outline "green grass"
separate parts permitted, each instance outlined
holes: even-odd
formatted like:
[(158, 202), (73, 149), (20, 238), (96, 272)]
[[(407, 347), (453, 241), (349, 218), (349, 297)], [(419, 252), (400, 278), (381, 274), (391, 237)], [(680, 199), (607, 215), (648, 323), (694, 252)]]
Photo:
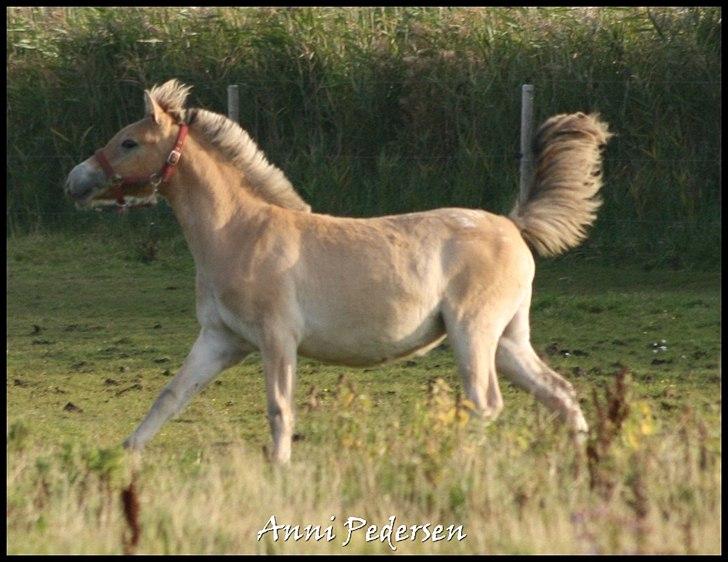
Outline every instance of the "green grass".
[(10, 230), (77, 229), (77, 215), (57, 198), (64, 176), (123, 126), (142, 117), (142, 89), (175, 77), (193, 86), (191, 104), (225, 113), (227, 84), (240, 84), (240, 122), (318, 212), (362, 216), (427, 209), (448, 205), (481, 207), (501, 213), (510, 209), (517, 184), (521, 84), (529, 82), (535, 85), (535, 118), (538, 123), (559, 112), (599, 111), (617, 135), (608, 146), (605, 161), (605, 203), (588, 247), (589, 255), (601, 255), (615, 263), (653, 263), (657, 267), (717, 268), (720, 261), (720, 146), (721, 12), (719, 8), (338, 8), (266, 9), (216, 8), (11, 8), (8, 13), (8, 213)]
[[(8, 239), (8, 551), (13, 552), (121, 552), (125, 526), (118, 496), (134, 473), (140, 500), (141, 540), (137, 552), (388, 552), (388, 545), (357, 537), (345, 548), (343, 522), (350, 515), (381, 525), (393, 514), (404, 524), (463, 524), (468, 537), (462, 542), (398, 543), (398, 552), (718, 552), (720, 548), (720, 275), (716, 273), (611, 268), (566, 260), (539, 262), (532, 315), (535, 349), (574, 384), (592, 427), (598, 418), (592, 396), (614, 386), (614, 375), (625, 367), (630, 371), (629, 416), (595, 466), (571, 446), (562, 428), (528, 395), (501, 380), (506, 408), (499, 419), (486, 427), (474, 421), (463, 426), (457, 396), (461, 387), (450, 350), (443, 346), (427, 356), (373, 369), (354, 370), (301, 360), (296, 395), (298, 418), (292, 465), (282, 470), (265, 464), (261, 449), (269, 440), (261, 366), (257, 355), (223, 374), (155, 437), (141, 460), (124, 456), (117, 445), (132, 431), (185, 356), (195, 337), (193, 266), (180, 235), (161, 233), (154, 260), (142, 261), (149, 233), (140, 227), (120, 236), (111, 231), (90, 231), (87, 236), (40, 235)], [(334, 514), (337, 539), (329, 543), (256, 541), (255, 536), (273, 513), (281, 523), (329, 525)], [(613, 487), (608, 494), (592, 483), (594, 466)]]

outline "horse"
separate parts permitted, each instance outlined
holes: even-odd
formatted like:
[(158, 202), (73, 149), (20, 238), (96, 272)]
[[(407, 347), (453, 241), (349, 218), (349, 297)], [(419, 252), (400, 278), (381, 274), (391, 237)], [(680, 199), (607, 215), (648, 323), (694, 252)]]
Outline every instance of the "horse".
[(426, 353), (448, 338), (469, 400), (483, 419), (494, 420), (504, 407), (497, 377), (498, 372), (555, 412), (574, 435), (583, 437), (589, 429), (572, 385), (543, 362), (530, 343), (529, 311), (535, 270), (534, 253), (544, 256), (559, 254), (583, 241), (600, 205), (602, 150), (611, 134), (597, 114), (558, 114), (543, 122), (534, 139), (535, 174), (507, 217), (477, 209), (449, 208), (369, 218), (353, 218), (314, 213), (279, 168), (271, 164), (246, 131), (225, 116), (200, 108), (185, 108), (190, 88), (174, 79), (144, 91), (145, 117), (119, 130), (103, 148), (71, 170), (63, 188), (80, 209), (103, 205), (153, 204), (162, 196), (170, 205), (182, 229), (196, 266), (196, 314), (201, 330), (176, 376), (165, 386), (138, 427), (122, 445), (138, 451), (201, 390), (223, 371), (259, 350), (266, 384), (267, 414), (272, 437), (271, 460), (281, 464), (290, 460), (294, 421), (294, 389), (298, 355), (333, 364), (362, 367)]

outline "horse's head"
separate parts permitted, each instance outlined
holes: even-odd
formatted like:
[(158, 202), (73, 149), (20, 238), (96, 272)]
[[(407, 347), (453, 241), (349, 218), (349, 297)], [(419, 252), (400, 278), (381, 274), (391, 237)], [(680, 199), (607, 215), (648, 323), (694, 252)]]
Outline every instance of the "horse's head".
[(179, 111), (159, 103), (162, 98), (158, 93), (176, 89), (183, 100), (189, 90), (173, 80), (151, 91), (145, 91), (145, 103), (146, 117), (121, 129), (108, 142), (92, 156), (72, 169), (65, 182), (65, 192), (81, 207), (107, 205), (124, 202), (128, 198), (134, 202), (156, 202), (156, 189), (159, 183), (168, 179), (179, 156), (178, 147), (184, 140), (187, 125), (180, 125)]

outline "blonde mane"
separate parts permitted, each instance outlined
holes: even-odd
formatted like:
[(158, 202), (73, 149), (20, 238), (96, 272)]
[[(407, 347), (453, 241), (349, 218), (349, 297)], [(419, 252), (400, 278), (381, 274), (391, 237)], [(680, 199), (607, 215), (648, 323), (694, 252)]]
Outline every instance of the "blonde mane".
[(282, 207), (301, 211), (310, 212), (310, 206), (301, 198), (283, 172), (268, 161), (263, 151), (258, 148), (254, 140), (236, 123), (224, 116), (201, 108), (185, 109), (185, 103), (191, 87), (174, 80), (170, 80), (159, 86), (154, 86), (148, 93), (163, 110), (177, 119), (181, 119), (189, 125), (191, 129), (199, 132), (244, 174), (253, 193), (270, 203)]

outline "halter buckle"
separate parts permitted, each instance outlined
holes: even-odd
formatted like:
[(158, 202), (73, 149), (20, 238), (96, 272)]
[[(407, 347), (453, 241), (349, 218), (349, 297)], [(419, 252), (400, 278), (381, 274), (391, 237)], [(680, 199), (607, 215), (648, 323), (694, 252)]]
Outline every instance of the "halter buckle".
[(115, 202), (116, 206), (121, 210), (125, 209), (129, 207), (129, 203), (124, 199), (120, 200), (118, 198)]
[(177, 149), (171, 151), (167, 159), (167, 164), (171, 165), (173, 166), (177, 164), (181, 156), (181, 151)]

